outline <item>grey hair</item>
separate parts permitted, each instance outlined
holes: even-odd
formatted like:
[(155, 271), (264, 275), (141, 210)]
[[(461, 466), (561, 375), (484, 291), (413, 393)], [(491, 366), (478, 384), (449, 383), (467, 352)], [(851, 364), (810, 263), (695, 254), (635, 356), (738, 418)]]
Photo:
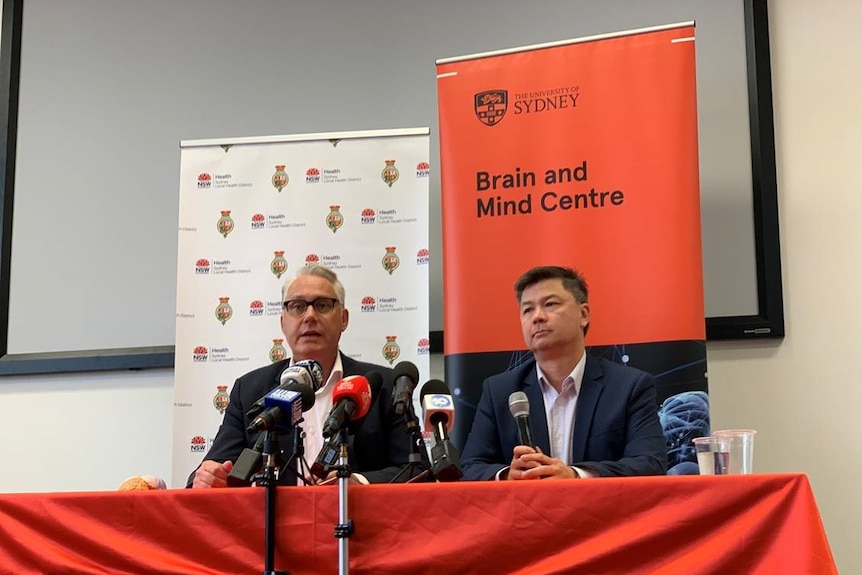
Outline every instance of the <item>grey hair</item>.
[(319, 264), (301, 266), (297, 271), (294, 278), (287, 280), (282, 287), (281, 293), (283, 301), (289, 288), (296, 279), (300, 277), (309, 275), (323, 278), (329, 282), (333, 287), (336, 293), (337, 298), (342, 307), (345, 303), (345, 290), (343, 285), (333, 271), (327, 267)]

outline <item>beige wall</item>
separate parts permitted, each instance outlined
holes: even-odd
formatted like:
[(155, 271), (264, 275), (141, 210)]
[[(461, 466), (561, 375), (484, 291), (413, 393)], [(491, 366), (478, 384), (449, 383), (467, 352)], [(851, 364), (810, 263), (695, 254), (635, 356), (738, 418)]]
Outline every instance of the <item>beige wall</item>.
[(715, 343), (708, 344), (709, 376), (713, 424), (719, 427), (749, 426), (758, 429), (756, 463), (758, 472), (803, 471), (810, 477), (840, 573), (862, 573), (862, 551), (858, 531), (862, 516), (862, 439), (854, 433), (862, 417), (862, 377), (859, 366), (862, 348), (862, 227), (859, 222), (862, 203), (862, 37), (859, 33), (862, 5), (858, 0), (769, 0), (783, 271), (787, 336), (777, 344)]

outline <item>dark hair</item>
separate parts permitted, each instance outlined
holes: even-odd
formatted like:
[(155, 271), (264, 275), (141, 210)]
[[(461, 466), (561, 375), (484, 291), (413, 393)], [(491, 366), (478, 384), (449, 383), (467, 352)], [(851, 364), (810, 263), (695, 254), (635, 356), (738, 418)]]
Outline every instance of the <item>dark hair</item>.
[(537, 266), (526, 271), (516, 282), (514, 287), (519, 303), (524, 291), (529, 287), (544, 280), (553, 279), (561, 279), (563, 287), (573, 295), (578, 303), (588, 303), (588, 287), (586, 281), (582, 275), (576, 271), (567, 267), (553, 266)]

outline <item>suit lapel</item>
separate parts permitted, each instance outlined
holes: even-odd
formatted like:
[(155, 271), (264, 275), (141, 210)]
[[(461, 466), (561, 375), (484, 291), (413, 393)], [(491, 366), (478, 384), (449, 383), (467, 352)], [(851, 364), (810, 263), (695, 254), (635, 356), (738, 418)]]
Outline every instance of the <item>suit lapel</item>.
[(342, 366), (342, 377), (346, 377), (350, 375), (361, 375), (359, 373), (358, 362), (348, 356), (343, 354), (339, 350), (339, 354), (341, 358)]
[(531, 427), (532, 427), (533, 439), (546, 455), (551, 453), (547, 421), (544, 404), (544, 400), (538, 378), (534, 361), (524, 381), (524, 393), (528, 396)]
[(584, 461), (589, 433), (598, 401), (604, 387), (602, 382), (603, 372), (598, 360), (592, 358), (588, 355), (586, 360), (585, 371), (581, 387), (577, 399), (572, 446), (572, 454), (574, 462)]

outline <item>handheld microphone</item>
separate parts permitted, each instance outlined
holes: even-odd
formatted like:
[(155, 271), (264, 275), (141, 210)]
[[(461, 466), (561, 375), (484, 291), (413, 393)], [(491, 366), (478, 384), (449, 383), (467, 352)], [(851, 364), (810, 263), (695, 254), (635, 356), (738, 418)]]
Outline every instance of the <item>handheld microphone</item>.
[(276, 427), (292, 427), (302, 420), (302, 412), (309, 410), (314, 403), (315, 398), (313, 389), (306, 385), (290, 381), (286, 385), (277, 387), (264, 396), (264, 405), (266, 409), (254, 418), (247, 428), (248, 433), (252, 433), (264, 430), (270, 430)]
[(460, 457), (456, 448), (451, 444), (448, 434), (454, 424), (455, 416), (453, 400), (448, 388), (445, 383), (439, 380), (433, 379), (425, 383), (420, 394), (426, 431), (433, 428), (435, 442), (431, 449), (432, 472), (439, 481), (443, 482), (459, 480), (464, 475), (460, 467)]
[(520, 445), (524, 445), (535, 448), (536, 446), (531, 429), (529, 417), (529, 401), (525, 393), (521, 391), (517, 391), (510, 394), (508, 401), (509, 409), (517, 425), (518, 439)]
[[(322, 366), (317, 361), (311, 360), (304, 360), (298, 362), (282, 371), (279, 377), (279, 388), (286, 388), (290, 389), (289, 384), (300, 384), (309, 386), (314, 393), (324, 385)], [(246, 412), (246, 416), (250, 419), (257, 417), (265, 408), (265, 395), (255, 402), (251, 408)], [(314, 399), (313, 393), (307, 406), (305, 400), (303, 406), (305, 412), (312, 407)]]
[(332, 393), (333, 406), (323, 428), (323, 437), (327, 439), (341, 430), (348, 421), (362, 419), (368, 412), (372, 403), (372, 389), (368, 379), (364, 376), (355, 375), (346, 377), (336, 383)]
[(403, 360), (394, 367), (394, 375), (393, 408), (396, 415), (404, 415), (412, 404), (412, 395), (419, 379), (419, 375), (418, 368), (413, 364)]

